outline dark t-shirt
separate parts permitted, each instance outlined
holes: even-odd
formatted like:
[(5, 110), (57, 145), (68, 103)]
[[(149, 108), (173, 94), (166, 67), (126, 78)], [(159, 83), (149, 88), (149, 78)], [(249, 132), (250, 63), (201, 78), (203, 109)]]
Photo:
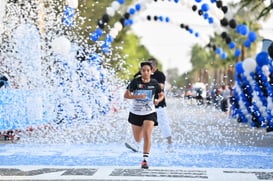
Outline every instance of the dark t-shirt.
[[(157, 83), (161, 83), (165, 85), (166, 78), (163, 72), (162, 72), (157, 69), (151, 76), (151, 78), (155, 79), (159, 82)], [(164, 107), (168, 106), (166, 104), (165, 96), (164, 98), (156, 107), (156, 108), (160, 107)], [(155, 95), (155, 99), (159, 98), (158, 97), (158, 95)]]

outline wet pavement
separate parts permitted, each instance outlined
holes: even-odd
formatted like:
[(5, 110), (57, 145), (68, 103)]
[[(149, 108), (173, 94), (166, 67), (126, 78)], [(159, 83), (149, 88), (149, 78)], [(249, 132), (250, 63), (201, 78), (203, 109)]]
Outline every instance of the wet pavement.
[(204, 181), (209, 180), (213, 181), (238, 180), (254, 181), (273, 180), (273, 133), (268, 133), (262, 128), (253, 128), (248, 124), (239, 123), (213, 107), (209, 106), (198, 106), (194, 103), (190, 103), (180, 99), (174, 99), (168, 99), (168, 112), (171, 122), (174, 143), (172, 147), (168, 149), (166, 141), (160, 135), (160, 130), (155, 128), (153, 134), (153, 140), (151, 152), (149, 160), (150, 168), (147, 170), (140, 169), (141, 153), (133, 153), (124, 146), (124, 142), (128, 136), (128, 125), (126, 121), (126, 113), (118, 115), (119, 121), (123, 119), (125, 128), (115, 129), (119, 134), (116, 139), (120, 141), (109, 142), (70, 144), (57, 144), (25, 143), (20, 141), (15, 144), (6, 144), (4, 143), (0, 145), (0, 180), (104, 180), (108, 181), (113, 180), (185, 180)]
[(0, 168), (0, 173), (1, 175), (0, 180), (99, 180), (109, 181), (116, 180), (124, 181), (128, 180), (132, 181), (149, 180), (158, 181), (162, 180), (179, 181), (183, 180), (204, 181), (210, 180), (211, 181), (228, 181), (232, 180), (249, 181), (264, 181), (273, 180), (273, 170), (247, 169), (232, 169), (210, 168), (182, 168), (184, 167), (171, 168), (161, 167), (145, 170), (134, 167), (53, 167), (55, 166), (49, 167), (38, 166), (36, 167), (25, 167), (21, 166), (23, 167)]

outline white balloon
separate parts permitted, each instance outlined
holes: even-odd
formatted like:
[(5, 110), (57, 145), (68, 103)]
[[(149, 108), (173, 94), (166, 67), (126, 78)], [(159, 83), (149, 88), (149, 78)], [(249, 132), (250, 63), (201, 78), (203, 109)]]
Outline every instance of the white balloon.
[(216, 33), (221, 34), (224, 30), (222, 26), (221, 26), (219, 21), (214, 21), (213, 25), (213, 29), (214, 29)]
[(259, 108), (261, 108), (263, 106), (261, 101), (259, 100), (257, 100), (256, 103)]
[(120, 7), (120, 3), (116, 2), (118, 1), (113, 1), (111, 5), (111, 6), (115, 11), (119, 9)]
[(208, 36), (200, 36), (201, 42), (202, 42), (202, 46), (204, 46), (208, 45), (210, 41)]
[(172, 19), (174, 20), (170, 20), (170, 24), (176, 25), (180, 25), (180, 21), (176, 20), (178, 19)]
[(147, 4), (141, 4), (141, 11), (145, 11), (147, 8)]
[(247, 115), (248, 113), (246, 109), (243, 109), (242, 112), (244, 115)]
[(222, 20), (224, 17), (224, 12), (222, 10), (216, 9), (216, 17), (218, 20)]
[(269, 71), (269, 67), (266, 65), (265, 64), (262, 68), (263, 72), (266, 76), (269, 76), (270, 72)]
[(146, 3), (146, 0), (139, 0), (136, 2), (142, 5)]
[(256, 68), (257, 65), (255, 60), (251, 58), (248, 58), (244, 60), (242, 64), (244, 69), (246, 72), (247, 73), (254, 72)]
[(192, 7), (194, 4), (192, 1), (186, 0), (185, 1), (186, 5), (188, 8), (192, 8)]
[(67, 56), (69, 53), (71, 49), (71, 43), (65, 36), (61, 36), (56, 38), (52, 41), (52, 48), (54, 52), (60, 54), (64, 56)]
[(109, 16), (114, 16), (115, 15), (115, 11), (112, 7), (108, 7), (107, 6), (106, 11)]
[(121, 23), (120, 22), (116, 22), (114, 25), (114, 28), (119, 31), (121, 31), (123, 27)]
[(76, 9), (78, 6), (78, 0), (66, 0), (67, 5), (71, 7)]
[(211, 15), (212, 15), (216, 17), (216, 7), (215, 6), (211, 6), (209, 11)]
[(185, 5), (185, 1), (183, 0), (180, 1), (181, 5)]
[(114, 28), (112, 28), (109, 33), (109, 35), (110, 35), (115, 39), (118, 34), (118, 30)]
[(141, 11), (143, 11), (147, 9), (147, 4), (148, 6), (147, 1), (148, 0), (138, 0), (138, 2), (136, 3), (140, 4), (141, 8)]
[(267, 105), (267, 109), (273, 110), (273, 102), (271, 101), (271, 97), (267, 97), (268, 104)]

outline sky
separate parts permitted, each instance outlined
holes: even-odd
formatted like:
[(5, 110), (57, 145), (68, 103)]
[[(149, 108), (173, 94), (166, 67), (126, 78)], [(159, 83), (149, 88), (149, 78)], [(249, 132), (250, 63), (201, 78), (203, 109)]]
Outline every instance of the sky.
[[(178, 68), (180, 74), (191, 70), (190, 55), (191, 48), (196, 42), (204, 47), (208, 38), (216, 31), (223, 32), (218, 19), (213, 17), (216, 23), (210, 24), (204, 20), (202, 16), (199, 16), (197, 12), (192, 11), (191, 7), (170, 1), (159, 1), (148, 4), (146, 10), (142, 11), (134, 16), (134, 23), (131, 30), (139, 36), (143, 45), (150, 51), (151, 55), (158, 59), (162, 63), (164, 73), (167, 69), (174, 68)], [(266, 38), (273, 39), (273, 28), (269, 28), (273, 23), (273, 18), (270, 18), (263, 26), (264, 31), (260, 31), (260, 34)], [(169, 17), (170, 21), (169, 23), (157, 21), (149, 21), (146, 19), (147, 15)], [(194, 29), (192, 30), (199, 33), (199, 38), (178, 26), (182, 23)], [(204, 2), (208, 3), (211, 7), (216, 5), (207, 0), (203, 0), (202, 3), (196, 3), (192, 0), (194, 4), (199, 6)], [(228, 2), (238, 2), (238, 0), (225, 0), (223, 5), (227, 5)], [(233, 11), (232, 10), (228, 10), (229, 14)], [(227, 14), (224, 16), (233, 16)]]

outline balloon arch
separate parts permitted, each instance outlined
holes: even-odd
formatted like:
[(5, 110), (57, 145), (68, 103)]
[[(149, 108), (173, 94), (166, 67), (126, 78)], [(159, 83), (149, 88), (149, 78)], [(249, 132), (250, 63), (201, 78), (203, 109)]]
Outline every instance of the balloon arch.
[[(273, 106), (273, 87), (271, 82), (273, 82), (273, 74), (272, 61), (269, 57), (267, 48), (269, 47), (268, 42), (266, 47), (265, 43), (262, 52), (258, 53), (256, 57), (256, 61), (251, 58), (248, 58), (242, 62), (238, 62), (236, 65), (236, 80), (233, 89), (234, 96), (232, 98), (232, 116), (237, 118), (238, 122), (249, 122), (254, 127), (266, 127), (266, 131), (273, 131), (273, 114), (272, 110)], [(228, 11), (228, 7), (223, 5), (222, 1), (211, 0), (210, 3), (204, 3), (200, 0), (191, 1), (189, 0), (174, 0), (167, 3), (177, 3), (177, 5), (184, 5), (192, 9), (193, 12), (197, 12), (206, 21), (217, 28), (220, 25), (224, 27), (228, 26), (233, 29), (239, 34), (245, 37), (244, 45), (246, 48), (250, 48), (251, 44), (255, 42), (257, 38), (256, 32), (250, 31), (247, 25), (243, 24), (237, 24), (235, 19), (228, 20), (225, 15)], [(114, 26), (110, 31), (109, 36), (103, 45), (106, 50), (121, 29), (134, 23), (133, 16), (140, 11), (146, 8), (147, 5), (153, 1), (143, 1), (139, 0), (134, 6), (130, 7), (123, 17)], [(228, 55), (222, 48), (210, 43), (206, 37), (200, 37), (200, 34), (188, 25), (171, 20), (168, 16), (154, 16), (148, 15), (146, 20), (151, 21), (151, 20), (174, 24), (187, 31), (196, 37), (201, 39), (205, 45), (212, 47), (216, 54), (220, 55), (222, 59), (226, 59)], [(226, 32), (222, 32), (221, 36), (230, 49), (234, 49), (234, 56), (238, 58), (241, 54), (240, 48), (236, 48), (236, 44)], [(98, 22), (104, 22), (105, 16), (113, 16), (118, 7), (125, 2), (122, 0), (113, 1), (111, 7), (107, 8), (107, 14)], [(101, 32), (100, 27), (90, 36), (91, 40), (96, 41), (99, 35), (97, 32)]]
[[(126, 4), (124, 0), (115, 0), (106, 8), (106, 12), (97, 22), (97, 28), (92, 32), (90, 32), (90, 39), (101, 47), (102, 55), (91, 50), (87, 51), (89, 54), (88, 63), (71, 64), (68, 60), (72, 60), (68, 55), (79, 53), (79, 49), (86, 51), (84, 47), (74, 47), (68, 37), (59, 33), (55, 33), (50, 39), (47, 46), (50, 53), (48, 57), (54, 54), (54, 75), (51, 79), (55, 82), (56, 91), (61, 93), (56, 96), (47, 92), (37, 95), (41, 101), (42, 106), (47, 110), (51, 110), (54, 114), (45, 111), (40, 115), (32, 115), (33, 122), (29, 117), (25, 119), (24, 124), (18, 122), (18, 117), (24, 117), (25, 113), (17, 113), (14, 118), (1, 119), (0, 129), (13, 129), (37, 124), (37, 119), (39, 124), (46, 123), (51, 119), (57, 119), (57, 123), (67, 120), (74, 120), (73, 115), (69, 112), (71, 109), (65, 106), (73, 104), (74, 108), (78, 109), (76, 113), (83, 113), (81, 119), (86, 121), (91, 118), (96, 119), (106, 114), (111, 108), (107, 105), (111, 105), (116, 95), (110, 94), (116, 89), (115, 85), (119, 80), (111, 80), (114, 70), (102, 68), (102, 64), (103, 54), (111, 54), (111, 46), (118, 34), (123, 28), (128, 27), (135, 23), (134, 15), (144, 10), (151, 3), (156, 3), (158, 0), (139, 0), (133, 5), (128, 7), (122, 18), (111, 27), (107, 34), (104, 27), (120, 8)], [(236, 82), (233, 88), (234, 96), (232, 100), (232, 108), (233, 116), (240, 122), (248, 122), (254, 127), (266, 127), (268, 132), (273, 130), (273, 85), (272, 87), (273, 78), (272, 74), (273, 70), (272, 60), (268, 53), (269, 44), (263, 48), (262, 52), (258, 53), (255, 59), (249, 58), (236, 64)], [(256, 41), (257, 37), (256, 33), (252, 31), (244, 24), (237, 24), (235, 19), (228, 19), (224, 16), (228, 11), (228, 6), (223, 5), (223, 1), (211, 0), (208, 3), (201, 0), (166, 0), (166, 3), (175, 3), (190, 8), (191, 10), (217, 29), (220, 27), (230, 27), (245, 38), (244, 46), (248, 48)], [(152, 20), (172, 24), (181, 28), (197, 38), (200, 38), (202, 44), (206, 45), (212, 48), (222, 59), (226, 59), (228, 55), (223, 49), (209, 42), (209, 38), (203, 36), (197, 31), (182, 22), (173, 21), (167, 16), (157, 16), (147, 15), (146, 20), (150, 21)], [(69, 27), (74, 27), (78, 4), (78, 0), (67, 0), (61, 19), (63, 25)], [(0, 102), (3, 106), (5, 100), (11, 100), (14, 96), (21, 101), (20, 105), (25, 102), (24, 97), (28, 97), (30, 93), (33, 98), (33, 93), (25, 92), (19, 94), (4, 90), (1, 96)], [(226, 32), (222, 32), (221, 36), (231, 50), (234, 50), (234, 56), (239, 57), (241, 52), (237, 45)], [(22, 31), (29, 29), (32, 34), (38, 37), (37, 30), (30, 24), (26, 24), (15, 30), (14, 34), (22, 35)], [(92, 91), (97, 92), (98, 98), (91, 95), (89, 103), (78, 97)], [(75, 78), (79, 82), (85, 82), (89, 86), (77, 88), (73, 81)], [(32, 80), (31, 85), (36, 82), (35, 88), (48, 83), (47, 81), (42, 83), (37, 80)], [(30, 57), (35, 56), (39, 58), (41, 52), (30, 53)], [(1, 79), (1, 86), (7, 86), (7, 79)], [(0, 27), (3, 26), (3, 16), (0, 16)], [(33, 65), (27, 65), (29, 68), (34, 66), (33, 70), (39, 69)], [(16, 40), (26, 38), (18, 36)], [(60, 76), (55, 76), (60, 72), (64, 73)], [(87, 110), (94, 110), (90, 115)], [(2, 9), (7, 1), (1, 5)], [(106, 37), (102, 41), (101, 37)], [(74, 123), (68, 121), (70, 125)], [(25, 45), (24, 41), (21, 45)], [(83, 57), (78, 56), (79, 59)]]

